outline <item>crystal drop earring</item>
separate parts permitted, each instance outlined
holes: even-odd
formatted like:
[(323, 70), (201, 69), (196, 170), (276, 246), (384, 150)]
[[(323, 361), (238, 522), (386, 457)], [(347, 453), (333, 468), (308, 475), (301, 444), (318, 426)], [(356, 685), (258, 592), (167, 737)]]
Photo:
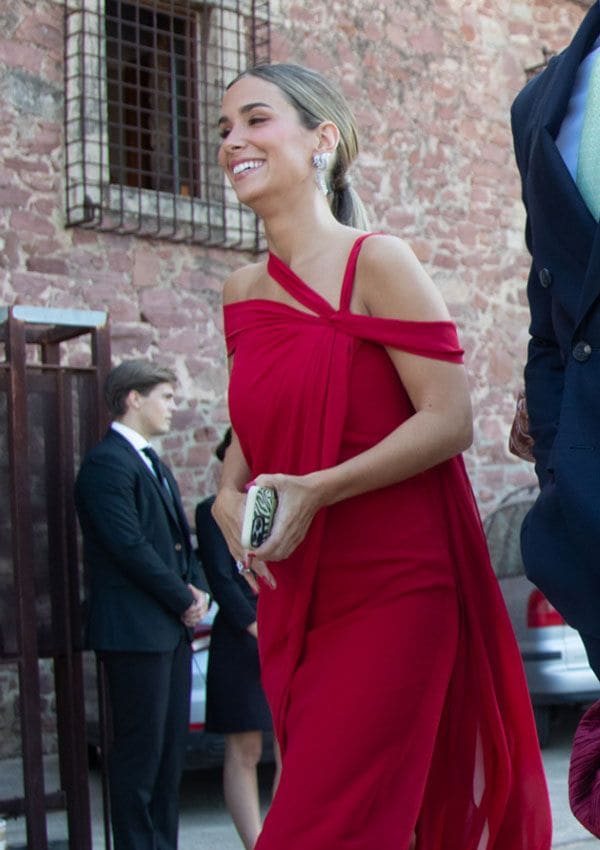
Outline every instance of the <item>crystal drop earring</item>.
[(313, 153), (312, 163), (316, 171), (315, 176), (315, 180), (321, 192), (325, 195), (329, 194), (329, 190), (326, 177), (329, 166), (331, 155), (329, 152)]

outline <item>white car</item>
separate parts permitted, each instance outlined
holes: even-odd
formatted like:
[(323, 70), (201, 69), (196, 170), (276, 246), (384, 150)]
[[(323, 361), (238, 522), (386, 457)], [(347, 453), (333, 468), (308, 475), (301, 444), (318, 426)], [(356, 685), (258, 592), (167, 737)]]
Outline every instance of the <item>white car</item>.
[(222, 735), (206, 732), (205, 727), (206, 703), (206, 678), (211, 629), (214, 617), (218, 609), (214, 602), (207, 615), (200, 624), (196, 627), (192, 644), (192, 685), (190, 703), (190, 722), (185, 765), (186, 769), (193, 769), (213, 767), (222, 764), (224, 752), (224, 740)]

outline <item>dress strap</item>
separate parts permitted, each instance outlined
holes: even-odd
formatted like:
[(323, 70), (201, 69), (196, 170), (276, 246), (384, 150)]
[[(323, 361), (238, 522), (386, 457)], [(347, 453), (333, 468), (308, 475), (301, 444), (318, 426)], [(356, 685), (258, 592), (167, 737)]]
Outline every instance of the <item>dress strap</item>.
[(312, 312), (318, 315), (329, 316), (335, 312), (334, 308), (324, 298), (305, 283), (294, 271), (275, 255), (269, 251), (267, 266), (268, 274), (276, 281), (297, 301), (306, 307)]
[(352, 247), (346, 266), (340, 297), (340, 311), (348, 311), (350, 306), (353, 291), (356, 267), (360, 251), (365, 240), (371, 236), (378, 235), (382, 235), (377, 233), (366, 233), (357, 238)]

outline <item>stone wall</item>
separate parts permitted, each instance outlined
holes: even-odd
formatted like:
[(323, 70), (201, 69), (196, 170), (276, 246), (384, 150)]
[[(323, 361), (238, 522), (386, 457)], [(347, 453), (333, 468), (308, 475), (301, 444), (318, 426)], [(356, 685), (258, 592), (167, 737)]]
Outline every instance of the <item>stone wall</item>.
[[(492, 0), (406, 0), (401, 4), (370, 0), (279, 0), (273, 7), (273, 58), (307, 63), (338, 80), (354, 106), (362, 131), (362, 153), (355, 169), (355, 184), (370, 207), (374, 227), (406, 237), (437, 282), (460, 328), (471, 378), (477, 435), (468, 462), (482, 510), (486, 513), (509, 489), (531, 478), (531, 469), (507, 455), (506, 438), (525, 353), (528, 323), (523, 291), (527, 268), (522, 236), (524, 222), (510, 139), (508, 107), (525, 80), (525, 69), (541, 62), (543, 46), (554, 51), (566, 43), (583, 14), (586, 3), (539, 0), (507, 3), (503, 18)], [(225, 368), (221, 336), (220, 291), (224, 277), (245, 258), (237, 252), (169, 244), (64, 227), (62, 76), (62, 2), (15, 0), (0, 9), (0, 302), (110, 310), (114, 358), (135, 355), (157, 357), (174, 366), (180, 379), (180, 409), (164, 445), (179, 477), (190, 513), (197, 499), (214, 488), (216, 474), (210, 451), (226, 425)]]

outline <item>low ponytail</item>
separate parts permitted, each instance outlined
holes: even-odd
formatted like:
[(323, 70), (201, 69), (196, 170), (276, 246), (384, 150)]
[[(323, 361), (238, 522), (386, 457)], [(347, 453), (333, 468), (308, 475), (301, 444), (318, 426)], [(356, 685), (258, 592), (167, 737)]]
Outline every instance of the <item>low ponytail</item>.
[(351, 185), (350, 179), (345, 172), (341, 172), (337, 159), (332, 170), (330, 207), (333, 215), (340, 223), (357, 229), (368, 230), (370, 225), (367, 213), (361, 198)]

